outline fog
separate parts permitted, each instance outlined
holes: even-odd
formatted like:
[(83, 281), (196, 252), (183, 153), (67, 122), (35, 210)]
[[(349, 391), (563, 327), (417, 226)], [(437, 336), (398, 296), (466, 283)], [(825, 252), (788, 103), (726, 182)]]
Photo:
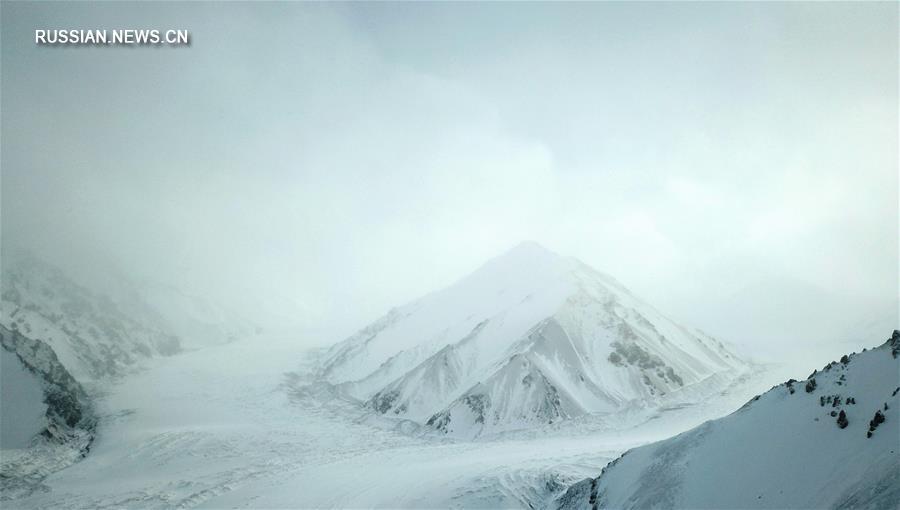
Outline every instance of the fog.
[[(395, 306), (451, 283), (526, 238), (613, 275), (649, 303), (685, 322), (767, 355), (845, 340), (869, 346), (882, 340), (852, 338), (865, 322), (898, 324), (898, 6), (892, 3), (470, 4), (165, 3), (41, 4), (2, 4), (2, 239), (4, 253), (24, 248), (91, 283), (114, 274), (140, 282), (159, 282), (216, 300), (307, 346), (332, 343)], [(34, 28), (80, 28), (182, 28), (192, 31), (190, 47), (36, 47)]]

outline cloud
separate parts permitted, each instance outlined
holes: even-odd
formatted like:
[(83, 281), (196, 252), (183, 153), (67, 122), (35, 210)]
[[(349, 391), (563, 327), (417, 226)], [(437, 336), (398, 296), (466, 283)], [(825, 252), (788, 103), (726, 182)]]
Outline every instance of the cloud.
[[(209, 295), (284, 328), (326, 322), (350, 330), (395, 305), (447, 284), (522, 239), (534, 239), (609, 272), (657, 305), (702, 326), (720, 323), (703, 311), (761, 282), (774, 294), (778, 285), (821, 288), (846, 306), (848, 318), (897, 296), (897, 9), (884, 4), (704, 5), (534, 4), (514, 10), (500, 5), (427, 4), (397, 9), (387, 4), (133, 5), (129, 4), (3, 4), (3, 245), (24, 245), (65, 266), (118, 266), (126, 274), (180, 286), (190, 293)], [(34, 26), (154, 25), (186, 27), (193, 32), (190, 49), (40, 48), (30, 45)], [(832, 307), (829, 301), (804, 303), (809, 309)]]

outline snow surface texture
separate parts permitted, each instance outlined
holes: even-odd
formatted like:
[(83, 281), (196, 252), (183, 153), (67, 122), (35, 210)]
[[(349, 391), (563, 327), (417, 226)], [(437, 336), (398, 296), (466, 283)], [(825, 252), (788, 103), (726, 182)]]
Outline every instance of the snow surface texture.
[(319, 375), (345, 395), (363, 402), (376, 413), (425, 425), (450, 436), (466, 438), (551, 424), (588, 414), (619, 412), (629, 406), (661, 405), (678, 394), (717, 390), (750, 368), (722, 342), (676, 324), (639, 299), (613, 279), (572, 258), (561, 257), (534, 243), (525, 243), (495, 259), (452, 286), (396, 309), (329, 351)]
[(31, 258), (4, 258), (2, 278), (2, 299), (0, 303), (0, 324), (12, 330), (20, 330), (24, 335), (46, 342), (55, 352), (62, 363), (75, 378), (82, 382), (121, 375), (141, 361), (157, 355), (173, 355), (181, 350), (179, 338), (160, 328), (150, 320), (138, 320), (139, 314), (124, 314), (112, 300), (75, 284), (58, 269)]
[(117, 379), (95, 403), (100, 420), (92, 450), (84, 459), (43, 479), (45, 489), (20, 498), (5, 507), (24, 508), (542, 508), (562, 494), (569, 485), (588, 476), (627, 449), (666, 437), (732, 411), (785, 375), (756, 373), (719, 387), (715, 398), (686, 398), (668, 408), (637, 409), (619, 416), (586, 416), (556, 424), (550, 429), (532, 429), (475, 441), (456, 441), (437, 434), (412, 435), (394, 420), (364, 410), (357, 403), (346, 400), (315, 376), (322, 357), (287, 340), (269, 336), (260, 341), (254, 338), (148, 361), (145, 370)]
[(790, 380), (751, 400), (737, 412), (664, 441), (631, 450), (605, 468), (599, 477), (574, 484), (556, 503), (560, 509), (635, 508), (850, 508), (897, 509), (900, 503), (900, 332), (894, 331), (892, 338), (878, 348), (845, 357), (814, 373), (805, 381)]
[[(93, 380), (97, 426), (89, 454), (78, 463), (79, 450), (45, 440), (26, 450), (2, 450), (2, 463), (28, 476), (5, 478), (0, 490), (6, 508), (543, 508), (553, 503), (567, 488), (630, 448), (659, 440), (735, 410), (743, 401), (786, 376), (762, 371), (770, 367), (755, 366), (735, 377), (735, 370), (723, 370), (661, 396), (658, 386), (647, 400), (631, 400), (610, 413), (588, 413), (461, 442), (424, 423), (379, 413), (347, 394), (352, 385), (336, 385), (323, 380), (321, 367), (328, 366), (323, 353), (306, 351), (290, 338), (254, 335), (229, 343), (210, 336), (209, 347), (168, 356), (150, 356), (135, 364), (142, 370), (122, 370), (122, 376)], [(502, 363), (488, 375), (529, 384), (533, 395), (552, 395), (549, 380), (560, 397), (559, 409), (566, 410), (565, 396), (543, 364), (548, 350), (523, 348), (513, 363)], [(541, 324), (540, 332), (523, 324), (526, 333), (513, 344), (552, 344), (562, 338), (553, 323), (568, 324), (558, 316), (539, 320), (520, 310), (472, 324), (466, 334), (475, 342), (483, 342), (482, 331), (505, 327), (508, 317), (522, 317), (522, 323)], [(618, 349), (617, 372), (652, 370), (658, 380), (677, 385), (677, 379), (656, 364), (655, 358), (622, 344), (600, 352), (607, 359)], [(471, 351), (456, 341), (428, 356), (452, 384), (452, 374), (467, 374)], [(689, 374), (669, 364), (678, 378)], [(657, 329), (670, 323), (652, 320)], [(421, 374), (434, 372), (425, 364)], [(656, 317), (649, 307), (641, 311)], [(518, 275), (532, 273), (519, 268)]]
[[(4, 431), (8, 427), (7, 422), (11, 422), (17, 434), (16, 441), (10, 444), (4, 439), (0, 453), (0, 500), (14, 499), (44, 488), (40, 481), (47, 475), (69, 465), (87, 453), (94, 435), (96, 420), (92, 407), (84, 390), (59, 361), (51, 347), (43, 342), (24, 337), (21, 333), (0, 326), (0, 342), (4, 360), (2, 417)], [(11, 381), (6, 371), (12, 367), (15, 378), (13, 390), (28, 389), (28, 393), (19, 393), (12, 399), (7, 399), (7, 383)], [(43, 416), (35, 416), (35, 410), (43, 410)]]

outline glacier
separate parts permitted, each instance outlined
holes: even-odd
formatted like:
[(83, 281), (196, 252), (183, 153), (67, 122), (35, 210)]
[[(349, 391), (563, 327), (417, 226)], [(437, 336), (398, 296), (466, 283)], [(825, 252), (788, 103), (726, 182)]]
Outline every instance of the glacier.
[[(291, 337), (251, 329), (231, 340), (226, 326), (206, 333), (196, 347), (171, 353), (154, 351), (155, 339), (177, 336), (165, 320), (145, 322), (152, 314), (140, 314), (121, 332), (134, 334), (124, 346), (146, 345), (150, 352), (97, 377), (90, 369), (96, 349), (80, 353), (77, 338), (105, 343), (107, 337), (81, 335), (80, 330), (125, 314), (126, 308), (98, 306), (104, 299), (93, 293), (75, 292), (84, 306), (64, 307), (57, 293), (42, 293), (45, 270), (37, 271), (36, 281), (23, 272), (15, 288), (27, 290), (28, 301), (6, 300), (4, 311), (31, 308), (24, 322), (4, 314), (10, 335), (35, 335), (51, 350), (62, 348), (58, 361), (84, 382), (94, 425), (86, 449), (39, 441), (36, 448), (0, 450), (6, 482), (0, 488), (5, 506), (20, 508), (493, 508), (547, 508), (583, 502), (579, 490), (603, 467), (623, 454), (692, 430), (736, 410), (749, 399), (796, 372), (796, 367), (753, 363), (723, 342), (669, 320), (610, 278), (574, 260), (526, 243), (499, 257), (457, 284), (397, 308), (346, 341), (325, 349), (304, 348)], [(183, 322), (185, 333), (215, 317), (199, 306), (196, 319)], [(47, 310), (58, 310), (56, 321), (75, 334), (41, 325)], [(806, 398), (803, 382), (775, 388), (794, 398)], [(887, 437), (896, 418), (889, 414), (872, 439)], [(831, 395), (829, 376), (817, 375), (819, 396)], [(846, 432), (862, 426), (862, 418), (852, 408)], [(836, 430), (835, 418), (824, 414), (818, 418)], [(834, 376), (844, 385), (863, 378)], [(767, 393), (751, 404), (750, 409), (767, 401)], [(831, 413), (815, 401), (817, 413)], [(140, 336), (150, 330), (163, 336)]]
[(317, 378), (324, 352), (299, 347), (288, 338), (267, 337), (265, 343), (243, 340), (147, 361), (143, 369), (115, 382), (95, 402), (99, 423), (90, 453), (81, 460), (42, 479), (44, 489), (17, 496), (11, 505), (17, 508), (302, 508), (417, 508), (428, 507), (469, 508), (540, 508), (549, 504), (575, 482), (585, 478), (629, 448), (660, 439), (731, 411), (752, 395), (771, 385), (765, 371), (719, 386), (716, 399), (686, 400), (666, 408), (633, 409), (617, 418), (588, 416), (556, 423), (552, 429), (527, 429), (505, 435), (462, 440), (438, 434), (420, 434), (363, 408)]

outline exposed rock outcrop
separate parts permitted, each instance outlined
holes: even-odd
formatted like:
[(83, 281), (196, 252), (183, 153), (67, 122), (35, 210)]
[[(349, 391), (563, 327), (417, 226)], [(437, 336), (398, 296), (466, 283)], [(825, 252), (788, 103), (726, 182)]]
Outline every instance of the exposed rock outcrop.
[[(47, 406), (43, 426), (26, 447), (13, 450), (5, 449), (0, 464), (0, 488), (3, 500), (10, 500), (43, 488), (40, 482), (45, 476), (74, 462), (87, 454), (93, 441), (97, 420), (89, 398), (81, 384), (74, 378), (62, 364), (51, 347), (42, 341), (29, 338), (17, 331), (0, 326), (0, 344), (6, 352), (14, 354), (26, 370), (38, 378), (43, 391), (43, 403)], [(15, 413), (15, 409), (8, 409), (9, 413)]]

